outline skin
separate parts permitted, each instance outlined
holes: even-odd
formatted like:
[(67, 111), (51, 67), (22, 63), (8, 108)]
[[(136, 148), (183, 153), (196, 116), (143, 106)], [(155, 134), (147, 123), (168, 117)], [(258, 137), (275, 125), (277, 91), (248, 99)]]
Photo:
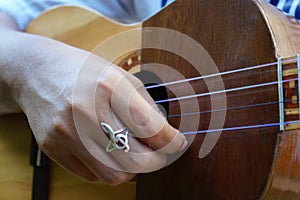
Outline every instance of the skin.
[[(19, 31), (13, 19), (3, 13), (0, 13), (0, 81), (7, 85), (15, 100), (26, 115), (31, 128), (40, 147), (48, 156), (62, 167), (80, 177), (93, 182), (100, 180), (110, 185), (116, 185), (129, 181), (138, 173), (156, 170), (164, 166), (167, 155), (180, 151), (186, 147), (187, 143), (184, 136), (170, 125), (158, 111), (153, 101), (139, 80), (116, 66), (107, 67), (108, 62), (87, 52), (48, 38), (30, 34)], [(131, 154), (116, 150), (108, 154), (105, 150), (108, 139), (101, 129), (98, 122), (105, 122), (111, 125), (114, 130), (127, 126), (130, 131), (129, 142)], [(88, 70), (80, 71), (87, 58), (89, 58), (88, 65)], [(74, 87), (79, 73), (81, 78), (79, 86)], [(94, 91), (94, 99), (89, 98), (89, 91)], [(74, 123), (79, 121), (80, 129)]]

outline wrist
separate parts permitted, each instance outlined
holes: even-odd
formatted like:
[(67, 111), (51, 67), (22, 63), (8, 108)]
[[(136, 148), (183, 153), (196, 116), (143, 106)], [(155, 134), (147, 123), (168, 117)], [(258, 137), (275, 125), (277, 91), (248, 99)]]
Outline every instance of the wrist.
[[(52, 68), (65, 68), (59, 65), (63, 59), (62, 54), (65, 54), (64, 49), (69, 49), (68, 46), (54, 40), (40, 36), (9, 30), (0, 30), (0, 52), (4, 52), (0, 54), (0, 82), (4, 83), (5, 87), (2, 87), (2, 92), (0, 92), (8, 97), (13, 95), (17, 102), (22, 106), (22, 101), (23, 97), (27, 96), (35, 90), (39, 90), (45, 84), (47, 78), (50, 77), (58, 76), (59, 72), (53, 75), (54, 71)], [(5, 98), (8, 100), (12, 98)]]

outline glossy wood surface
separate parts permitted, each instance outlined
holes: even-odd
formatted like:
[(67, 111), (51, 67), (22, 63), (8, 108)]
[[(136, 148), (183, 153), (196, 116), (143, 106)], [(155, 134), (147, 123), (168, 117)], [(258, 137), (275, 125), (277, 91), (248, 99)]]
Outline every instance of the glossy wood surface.
[(267, 185), (266, 192), (262, 197), (262, 199), (270, 200), (277, 199), (298, 200), (300, 195), (300, 174), (299, 170), (300, 166), (300, 162), (299, 158), (300, 154), (300, 131), (287, 131), (279, 134), (278, 139), (278, 144), (276, 155), (274, 160), (273, 167), (270, 173), (269, 185)]
[[(26, 32), (41, 35), (52, 38), (65, 43), (85, 50), (91, 51), (95, 48), (102, 42), (112, 36), (116, 34), (136, 28), (141, 27), (141, 24), (131, 25), (121, 25), (107, 19), (102, 16), (98, 13), (92, 10), (88, 10), (77, 6), (63, 6), (59, 7), (56, 7), (45, 12), (31, 22), (26, 29)], [(140, 39), (136, 37), (136, 41), (140, 41)]]
[[(286, 131), (278, 134), (277, 142), (276, 155), (275, 155), (272, 168), (270, 172), (268, 183), (263, 194), (262, 193), (261, 199), (273, 200), (274, 199), (280, 199), (295, 200), (300, 199), (300, 158), (299, 160), (300, 153), (299, 144), (300, 146), (299, 130), (295, 130), (293, 131)], [(277, 57), (290, 57), (300, 53), (300, 27), (298, 22), (294, 19), (287, 15), (282, 14), (277, 8), (270, 6), (264, 1), (255, 1), (261, 10), (272, 35)]]
[[(298, 144), (297, 131), (280, 133), (278, 127), (248, 130), (232, 131), (224, 131), (214, 149), (204, 159), (199, 159), (198, 155), (204, 136), (198, 135), (186, 153), (178, 160), (166, 168), (155, 173), (139, 176), (137, 183), (137, 200), (182, 199), (248, 199), (292, 199), (288, 191), (293, 190), (294, 199), (299, 199), (298, 186), (299, 182), (291, 177), (299, 177)], [(243, 0), (212, 0), (208, 1), (186, 0), (177, 0), (175, 3), (155, 17), (144, 23), (145, 27), (162, 27), (172, 29), (188, 35), (194, 39), (206, 49), (218, 67), (221, 72), (275, 61), (278, 56), (286, 56), (295, 55), (299, 49), (299, 42), (297, 37), (289, 37), (289, 33), (299, 34), (296, 23), (268, 6), (261, 1)], [(278, 122), (278, 105), (273, 105), (239, 110), (227, 111), (225, 127)], [(180, 58), (162, 51), (150, 50), (144, 50), (142, 54), (143, 63), (161, 63), (171, 66), (187, 77), (199, 76), (188, 63)], [(241, 92), (234, 95), (227, 95), (227, 108), (243, 103), (247, 105), (264, 102), (278, 101), (277, 86), (261, 89), (256, 89), (248, 93)], [(237, 74), (233, 75), (228, 78), (222, 77), (226, 88), (255, 84), (277, 80), (276, 66), (271, 70), (264, 69), (256, 72), (246, 72), (253, 75)], [(207, 128), (211, 115), (204, 114), (201, 118), (199, 130)], [(199, 106), (205, 110), (209, 110), (210, 104), (210, 98), (205, 99), (199, 99)], [(206, 92), (205, 83), (196, 83), (193, 88), (199, 93)], [(170, 120), (176, 126), (180, 125), (180, 120)], [(291, 183), (291, 188), (283, 183), (281, 179)], [(170, 113), (179, 111), (171, 106)], [(143, 41), (147, 43), (148, 37), (144, 36)], [(197, 52), (191, 51), (192, 55), (197, 56)], [(279, 165), (283, 178), (279, 175)], [(297, 166), (293, 170), (290, 166)]]
[[(137, 184), (137, 199), (143, 200), (152, 199), (239, 199), (278, 199), (295, 200), (300, 198), (299, 177), (300, 160), (299, 153), (299, 131), (293, 131), (278, 133), (278, 127), (245, 131), (223, 132), (216, 146), (209, 155), (202, 159), (198, 158), (199, 150), (203, 141), (204, 135), (197, 136), (192, 145), (183, 157), (165, 169), (155, 173), (139, 176)], [(212, 0), (208, 1), (192, 0), (178, 0), (158, 15), (146, 22), (145, 26), (165, 27), (179, 31), (188, 35), (200, 43), (209, 53), (221, 72), (233, 69), (271, 62), (280, 56), (286, 57), (294, 55), (300, 50), (298, 24), (293, 20), (262, 1), (240, 0)], [(5, 153), (0, 157), (0, 199), (30, 199), (32, 170), (29, 164), (29, 152), (30, 130), (23, 115), (0, 116), (0, 150)], [(54, 10), (54, 21), (50, 20), (52, 14), (46, 13), (44, 18), (39, 18), (28, 27), (27, 31), (48, 36), (87, 50), (91, 50), (100, 42), (99, 35), (110, 36), (102, 31), (103, 19), (94, 13), (83, 11), (75, 7), (69, 7), (62, 11)], [(73, 176), (54, 165), (52, 172), (50, 199), (135, 199), (135, 183), (130, 183), (114, 188), (108, 187), (101, 184), (89, 184)], [(274, 122), (278, 121), (278, 105), (251, 109), (228, 111), (225, 123), (226, 127)], [(145, 63), (156, 62), (169, 65), (187, 77), (199, 76), (187, 61), (173, 54), (156, 51), (143, 51), (143, 58)], [(259, 70), (232, 76), (226, 76), (222, 77), (227, 88), (276, 80), (276, 65), (268, 70)], [(277, 87), (269, 87), (263, 91), (255, 89), (241, 94), (236, 99), (234, 94), (228, 94), (227, 107), (245, 104), (258, 103), (277, 100)], [(211, 105), (210, 97), (197, 99), (202, 110), (209, 110)], [(171, 73), (164, 77), (161, 69), (157, 68), (152, 70), (165, 81), (175, 80), (176, 76)], [(206, 82), (191, 83), (197, 93), (207, 92)], [(202, 114), (201, 119), (200, 129), (206, 129), (210, 121), (210, 114)], [(170, 114), (176, 114), (180, 111), (176, 102), (170, 104)], [(116, 30), (128, 30), (129, 27), (113, 27), (110, 33), (115, 33)], [(169, 121), (176, 126), (180, 125), (180, 120), (175, 118)], [(201, 63), (211, 63), (210, 58), (201, 57)], [(179, 88), (179, 94), (185, 95), (186, 88)], [(191, 56), (199, 57), (198, 53), (191, 49)], [(184, 45), (184, 41), (176, 41), (180, 45)], [(175, 96), (169, 91), (169, 97)], [(150, 70), (144, 65), (143, 69)]]
[(278, 9), (276, 7), (272, 6), (265, 1), (260, 0), (256, 0), (253, 2), (257, 4), (262, 14), (265, 19), (266, 24), (269, 28), (269, 31), (272, 37), (275, 49), (275, 56), (280, 57), (286, 58), (294, 56), (300, 52), (300, 45), (298, 45), (300, 41), (300, 29), (299, 22), (294, 18), (284, 14)]

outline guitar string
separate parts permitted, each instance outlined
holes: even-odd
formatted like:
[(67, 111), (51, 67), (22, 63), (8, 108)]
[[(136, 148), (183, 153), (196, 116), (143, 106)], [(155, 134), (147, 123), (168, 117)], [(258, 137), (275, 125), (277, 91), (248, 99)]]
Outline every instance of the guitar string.
[[(156, 85), (153, 85), (145, 87), (147, 89), (158, 88), (156, 87), (167, 86), (182, 83), (190, 81), (200, 80), (205, 78), (219, 76), (220, 74), (225, 75), (244, 71), (262, 68), (270, 66), (274, 66), (278, 62), (274, 62), (272, 63), (271, 63), (260, 65), (250, 67), (246, 68), (229, 71), (224, 72), (222, 73), (214, 74), (186, 79), (172, 82), (164, 83)], [(220, 94), (220, 93), (237, 91), (241, 90), (252, 89), (257, 87), (261, 87), (271, 85), (278, 84), (278, 82), (273, 81), (275, 82), (269, 82), (255, 85), (245, 86), (237, 88), (233, 88), (222, 91), (218, 91), (207, 93), (183, 96), (183, 97), (172, 98), (160, 100), (155, 101), (156, 104), (186, 99), (205, 96), (216, 94)], [(292, 62), (298, 60), (296, 59), (289, 59), (282, 62), (285, 63)], [(292, 81), (290, 80), (292, 79), (283, 81), (284, 82)]]
[[(220, 94), (224, 93), (233, 92), (244, 90), (253, 89), (255, 88), (268, 86), (277, 84), (280, 82), (278, 81), (272, 81), (274, 82), (269, 82), (258, 84), (248, 86), (244, 86), (240, 87), (221, 90), (211, 92), (203, 93), (191, 95), (187, 95), (185, 96), (172, 98), (160, 100), (155, 101), (156, 104), (158, 104), (170, 102), (176, 101), (185, 100), (193, 98), (203, 97), (204, 96)], [(299, 80), (298, 78), (295, 78), (291, 79), (283, 80), (282, 83)]]
[[(280, 126), (281, 124), (280, 122), (276, 122), (274, 123), (270, 123), (254, 125), (239, 126), (233, 127), (224, 128), (216, 129), (201, 130), (186, 132), (180, 132), (183, 134), (188, 135), (203, 134), (210, 133), (214, 133), (222, 131), (222, 132), (229, 131), (236, 131), (241, 130), (256, 129), (260, 128), (275, 127)], [(300, 120), (295, 120), (297, 121), (292, 121), (281, 123), (285, 125), (300, 124)]]
[[(155, 85), (147, 86), (146, 89), (150, 89), (165, 86), (167, 86), (193, 81), (220, 76), (241, 72), (248, 71), (256, 69), (260, 69), (271, 66), (277, 66), (278, 62), (271, 63), (244, 68), (213, 74), (202, 76), (181, 80), (165, 83)], [(272, 85), (280, 83), (278, 81), (270, 82), (246, 86), (211, 92), (198, 94), (194, 95), (190, 95), (162, 100), (155, 101), (156, 104), (162, 103), (181, 100), (211, 95), (224, 93), (237, 91), (256, 88), (259, 87), (263, 87)], [(181, 132), (186, 135), (193, 134), (201, 134), (218, 132), (242, 130), (249, 129), (253, 129), (269, 127), (274, 127), (282, 125), (279, 121), (274, 123), (269, 123), (252, 125), (229, 127), (218, 129), (204, 130), (200, 130), (188, 132)], [(271, 105), (289, 102), (292, 102), (292, 100), (288, 100), (283, 102), (269, 102), (257, 104), (247, 105), (228, 108), (219, 109), (204, 111), (200, 112), (188, 113), (173, 115), (168, 116), (168, 118), (193, 115), (200, 114), (215, 112), (225, 111), (238, 109), (242, 109), (261, 106)], [(300, 123), (300, 119), (299, 121), (283, 122), (284, 125), (295, 124)], [(299, 80), (298, 78), (292, 78), (294, 79), (283, 80), (282, 83)], [(290, 59), (282, 62), (284, 64), (298, 60), (296, 59)]]
[[(202, 111), (189, 113), (177, 114), (167, 116), (168, 119), (179, 117), (184, 117), (188, 116), (197, 115), (215, 112), (229, 111), (230, 110), (243, 109), (256, 107), (263, 106), (274, 105), (282, 103), (286, 103), (295, 102), (295, 100), (286, 100), (284, 101), (278, 101), (268, 102), (256, 104), (247, 105), (239, 106), (228, 108), (223, 108), (219, 109)], [(279, 121), (278, 123), (272, 123), (262, 124), (250, 125), (244, 126), (230, 127), (219, 129), (205, 130), (201, 130), (189, 132), (181, 132), (184, 134), (200, 134), (217, 132), (224, 131), (232, 131), (248, 129), (254, 129), (258, 128), (273, 127), (278, 126), (280, 125)], [(286, 122), (283, 124), (294, 124), (298, 122), (299, 121), (295, 121), (291, 122)], [(299, 102), (299, 99), (296, 101)]]
[[(275, 105), (281, 103), (285, 103), (294, 102), (294, 100), (286, 100), (282, 102), (269, 102), (265, 103), (248, 105), (244, 106), (240, 106), (228, 108), (211, 110), (204, 111), (191, 113), (178, 114), (170, 115), (167, 118), (169, 119), (178, 117), (182, 117), (196, 115), (204, 114), (208, 113), (226, 111), (230, 110), (243, 109), (253, 107), (264, 106), (271, 105)], [(201, 134), (217, 132), (224, 131), (233, 131), (249, 129), (264, 128), (269, 127), (273, 127), (280, 126), (280, 125), (279, 121), (278, 123), (270, 123), (254, 125), (241, 126), (233, 127), (229, 127), (221, 129), (201, 130), (189, 132), (182, 132), (182, 133), (187, 135), (190, 134)], [(300, 123), (299, 119), (298, 121), (286, 122), (284, 122), (284, 125)], [(300, 101), (298, 100), (297, 100), (298, 102)]]
[[(281, 103), (285, 103), (294, 102), (294, 100), (288, 100), (284, 101), (278, 102), (279, 101), (263, 103), (247, 105), (233, 107), (210, 110), (195, 112), (179, 114), (168, 115), (167, 117), (168, 119), (180, 117), (192, 116), (193, 115), (198, 115), (210, 113), (216, 112), (229, 111), (233, 110), (244, 109), (256, 107), (260, 107), (264, 106), (280, 104)], [(299, 100), (296, 101), (299, 102)]]
[[(278, 62), (274, 62), (270, 63), (259, 65), (252, 66), (244, 68), (227, 71), (218, 73), (201, 76), (194, 77), (181, 80), (178, 80), (170, 82), (158, 84), (148, 86), (144, 87), (147, 89), (151, 89), (159, 87), (168, 86), (182, 83), (199, 80), (215, 77), (220, 76), (227, 75), (235, 73), (243, 72), (252, 70), (256, 69), (260, 69), (272, 66), (277, 66)], [(285, 64), (290, 62), (294, 62), (298, 61), (297, 58), (293, 58), (286, 60), (282, 61), (282, 64)]]

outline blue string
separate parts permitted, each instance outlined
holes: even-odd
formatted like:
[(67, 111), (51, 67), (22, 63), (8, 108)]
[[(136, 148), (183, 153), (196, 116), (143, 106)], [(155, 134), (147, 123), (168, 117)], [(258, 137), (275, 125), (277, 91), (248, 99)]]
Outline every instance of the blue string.
[[(249, 129), (254, 129), (270, 127), (275, 127), (280, 125), (280, 123), (271, 123), (267, 124), (261, 124), (255, 125), (241, 126), (235, 127), (223, 128), (217, 129), (205, 130), (201, 130), (189, 132), (183, 132), (181, 133), (187, 135), (202, 134), (218, 132), (223, 131), (221, 132), (228, 131), (233, 131)], [(295, 124), (296, 124), (300, 123), (300, 121), (298, 120), (296, 121), (292, 121), (283, 123), (286, 125)]]

